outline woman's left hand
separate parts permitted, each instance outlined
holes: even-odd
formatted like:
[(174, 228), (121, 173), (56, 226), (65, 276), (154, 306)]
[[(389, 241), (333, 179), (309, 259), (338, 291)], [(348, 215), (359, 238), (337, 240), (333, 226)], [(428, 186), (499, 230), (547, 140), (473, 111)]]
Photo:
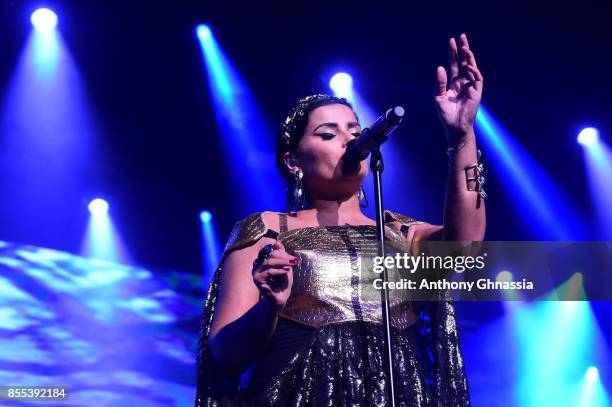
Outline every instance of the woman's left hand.
[(449, 39), (449, 49), (450, 79), (448, 79), (446, 71), (441, 65), (437, 69), (437, 87), (435, 100), (438, 113), (445, 127), (447, 139), (449, 146), (457, 148), (464, 144), (467, 138), (474, 136), (473, 126), (482, 95), (483, 83), (483, 77), (478, 69), (475, 57), (469, 46), (466, 34), (461, 34), (460, 38), (461, 44), (461, 52), (458, 52), (457, 44), (454, 38)]

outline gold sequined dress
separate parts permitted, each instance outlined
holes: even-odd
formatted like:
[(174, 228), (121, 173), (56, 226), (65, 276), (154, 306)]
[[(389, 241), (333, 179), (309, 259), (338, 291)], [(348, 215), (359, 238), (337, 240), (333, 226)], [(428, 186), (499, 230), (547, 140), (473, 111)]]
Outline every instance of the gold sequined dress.
[[(281, 214), (281, 231), (277, 233), (266, 228), (261, 213), (255, 213), (235, 225), (206, 298), (198, 354), (196, 406), (384, 406), (389, 404), (386, 374), (383, 363), (384, 345), (380, 296), (373, 283), (380, 276), (372, 271), (372, 259), (377, 253), (376, 228), (369, 225), (313, 227), (286, 230), (285, 215)], [(216, 303), (223, 260), (232, 251), (251, 245), (264, 236), (277, 238), (289, 253), (300, 258), (300, 266), (294, 268), (294, 281), (290, 298), (281, 314), (273, 337), (260, 359), (240, 378), (224, 377), (208, 351), (208, 337)], [(440, 301), (410, 301), (405, 290), (392, 290), (390, 300), (393, 358), (397, 406), (470, 406), (466, 374), (459, 344), (453, 305), (441, 295)], [(411, 250), (406, 238), (409, 227), (420, 222), (387, 210), (384, 220), (401, 224), (401, 228), (386, 224), (387, 246), (400, 252)], [(390, 281), (400, 277), (391, 275)]]

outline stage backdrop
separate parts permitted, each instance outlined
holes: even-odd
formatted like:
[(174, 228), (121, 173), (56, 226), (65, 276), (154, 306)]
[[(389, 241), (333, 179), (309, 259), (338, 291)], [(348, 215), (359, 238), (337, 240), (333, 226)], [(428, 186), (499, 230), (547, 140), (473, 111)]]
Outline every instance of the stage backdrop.
[[(45, 406), (67, 405), (88, 407), (95, 406), (187, 406), (193, 404), (195, 389), (195, 350), (204, 294), (199, 277), (188, 273), (158, 270), (153, 271), (79, 257), (64, 252), (0, 242), (0, 377), (1, 385), (30, 386), (69, 386), (70, 401), (62, 403), (44, 402)], [(3, 406), (24, 405), (2, 401)]]

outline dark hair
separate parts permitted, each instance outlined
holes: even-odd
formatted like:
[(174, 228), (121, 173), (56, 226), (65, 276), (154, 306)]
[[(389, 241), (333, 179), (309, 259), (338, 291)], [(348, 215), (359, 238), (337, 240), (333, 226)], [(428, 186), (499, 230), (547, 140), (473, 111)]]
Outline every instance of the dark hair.
[(353, 110), (352, 105), (344, 98), (323, 94), (317, 94), (301, 98), (290, 111), (287, 117), (281, 124), (276, 144), (276, 164), (279, 171), (289, 185), (293, 182), (293, 178), (286, 165), (284, 160), (284, 156), (286, 152), (295, 150), (303, 136), (308, 123), (310, 112), (319, 107), (334, 104), (341, 104), (347, 106)]

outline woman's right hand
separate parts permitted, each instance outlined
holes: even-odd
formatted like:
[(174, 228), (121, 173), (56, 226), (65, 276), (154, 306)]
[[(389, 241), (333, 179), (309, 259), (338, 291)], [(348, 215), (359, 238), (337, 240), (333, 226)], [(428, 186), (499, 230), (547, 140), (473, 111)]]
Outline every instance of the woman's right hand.
[(273, 251), (265, 261), (257, 268), (253, 270), (253, 281), (259, 290), (265, 300), (279, 310), (283, 309), (290, 295), (293, 281), (293, 266), (299, 266), (299, 258), (288, 254), (285, 250), (284, 246), (277, 240), (273, 245)]

